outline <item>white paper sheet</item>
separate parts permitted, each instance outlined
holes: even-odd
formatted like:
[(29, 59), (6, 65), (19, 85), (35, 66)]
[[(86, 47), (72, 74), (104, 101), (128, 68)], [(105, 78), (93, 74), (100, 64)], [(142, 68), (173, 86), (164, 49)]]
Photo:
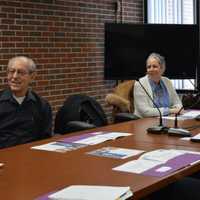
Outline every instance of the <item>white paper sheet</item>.
[[(49, 199), (54, 200), (98, 200), (115, 200), (131, 191), (129, 187), (120, 187), (102, 186), (98, 186), (80, 185), (72, 185), (51, 195), (48, 196)], [(132, 196), (132, 193), (129, 194)]]
[(126, 172), (129, 172), (139, 174), (158, 165), (159, 164), (161, 164), (161, 162), (154, 161), (150, 160), (132, 160), (134, 161), (130, 161), (124, 164), (114, 168), (112, 169), (114, 170)]
[(191, 138), (197, 139), (200, 139), (200, 133), (197, 134)]
[(189, 117), (191, 119), (197, 117), (199, 114), (200, 116), (200, 110), (192, 110), (187, 112), (186, 112), (183, 114), (181, 116), (188, 119)]
[(93, 145), (101, 143), (108, 140), (112, 140), (118, 138), (118, 137), (122, 137), (131, 135), (133, 135), (129, 133), (117, 132), (112, 132), (108, 133), (100, 134), (93, 136), (83, 139), (76, 141), (75, 143), (90, 145)]
[(170, 149), (169, 150), (163, 149), (160, 149), (156, 150), (149, 152), (146, 153), (139, 157), (141, 158), (138, 159), (152, 160), (157, 161), (163, 163), (167, 162), (169, 160), (185, 153), (186, 152), (178, 150)]
[(49, 143), (37, 146), (31, 147), (31, 149), (43, 150), (48, 151), (63, 152), (74, 150), (85, 146), (86, 145), (80, 144), (69, 143), (59, 142), (51, 142)]
[[(200, 115), (200, 110), (190, 110), (192, 111), (187, 111), (177, 117), (178, 120), (195, 119), (194, 118), (199, 115)], [(174, 120), (175, 120), (175, 116), (162, 116), (163, 119)]]
[[(171, 159), (183, 154), (188, 153), (194, 153), (199, 154), (200, 152), (187, 151), (183, 150), (169, 149), (159, 149), (150, 152), (144, 153), (144, 154), (140, 156), (140, 158), (136, 160), (130, 161), (117, 167), (113, 168), (113, 170), (117, 170), (119, 171), (135, 173), (139, 174), (156, 166), (164, 163)], [(161, 170), (163, 170), (162, 167)], [(164, 169), (166, 169), (165, 167)]]

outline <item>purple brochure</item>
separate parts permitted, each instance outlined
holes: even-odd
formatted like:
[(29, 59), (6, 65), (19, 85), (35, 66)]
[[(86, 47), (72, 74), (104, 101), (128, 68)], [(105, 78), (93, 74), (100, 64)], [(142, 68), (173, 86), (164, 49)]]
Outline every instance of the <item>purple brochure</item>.
[(186, 153), (182, 155), (181, 155), (167, 161), (166, 163), (158, 165), (142, 173), (144, 175), (146, 175), (160, 177), (166, 176), (178, 170), (187, 166), (196, 161), (200, 161), (200, 154)]

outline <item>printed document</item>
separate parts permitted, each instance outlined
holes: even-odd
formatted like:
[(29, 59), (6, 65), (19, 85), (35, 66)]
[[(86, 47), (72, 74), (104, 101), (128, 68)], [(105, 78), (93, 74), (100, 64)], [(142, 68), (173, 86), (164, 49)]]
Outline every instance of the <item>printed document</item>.
[[(187, 153), (194, 154), (200, 154), (197, 152), (190, 151), (171, 149), (159, 149), (150, 152), (144, 153), (144, 154), (140, 156), (140, 158), (136, 160), (130, 161), (117, 167), (113, 168), (113, 170), (128, 172), (135, 173), (139, 174), (151, 169), (155, 167), (163, 164), (171, 160)], [(162, 168), (162, 170), (165, 169), (167, 168)]]
[[(119, 200), (123, 199), (123, 200), (133, 195), (134, 194), (130, 191), (130, 187), (122, 187), (104, 186), (84, 185), (72, 185), (55, 193), (48, 196), (49, 199), (52, 200)], [(123, 197), (127, 196), (126, 197), (126, 198)]]
[(100, 149), (98, 149), (87, 153), (89, 154), (97, 156), (108, 157), (113, 158), (124, 159), (129, 157), (138, 155), (144, 152), (143, 150), (130, 149), (114, 147), (104, 147)]
[(82, 147), (86, 147), (85, 146), (84, 144), (70, 143), (62, 142), (58, 141), (56, 142), (52, 142), (45, 144), (32, 147), (30, 148), (32, 149), (43, 150), (48, 151), (63, 152), (74, 150)]
[[(199, 115), (200, 115), (200, 110), (190, 110), (192, 111), (187, 111), (184, 113), (178, 116), (177, 117), (178, 120), (180, 120), (193, 119)], [(163, 119), (174, 120), (175, 120), (175, 116), (162, 116)]]
[(93, 136), (83, 139), (75, 141), (75, 143), (83, 144), (88, 145), (93, 145), (98, 144), (104, 142), (108, 140), (113, 140), (120, 137), (124, 137), (126, 136), (133, 135), (129, 133), (117, 132), (109, 132), (107, 133), (100, 134)]

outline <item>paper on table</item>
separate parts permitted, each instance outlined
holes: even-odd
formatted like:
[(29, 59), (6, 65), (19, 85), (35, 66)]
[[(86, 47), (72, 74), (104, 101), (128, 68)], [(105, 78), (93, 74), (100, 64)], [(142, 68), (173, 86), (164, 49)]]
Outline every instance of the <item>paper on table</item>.
[(197, 134), (191, 138), (197, 139), (200, 139), (200, 133)]
[(174, 158), (185, 153), (185, 151), (172, 149), (167, 150), (165, 149), (159, 149), (157, 150), (156, 150), (149, 152), (146, 153), (141, 156), (140, 157), (139, 159), (151, 160), (158, 161), (164, 163), (170, 159)]
[(148, 160), (133, 160), (131, 161), (130, 161), (124, 164), (114, 168), (112, 169), (114, 170), (126, 172), (129, 172), (139, 174), (158, 165), (162, 163), (161, 162)]
[(133, 156), (143, 153), (145, 151), (133, 149), (120, 148), (116, 147), (104, 147), (100, 149), (98, 149), (87, 153), (93, 155), (106, 157), (117, 158), (123, 159)]
[(165, 163), (168, 161), (178, 157), (187, 153), (194, 154), (199, 154), (199, 152), (197, 152), (181, 150), (169, 149), (171, 150), (163, 149), (159, 149), (154, 151), (148, 152), (144, 154), (137, 160), (130, 161), (124, 164), (117, 167), (113, 168), (113, 170), (135, 173), (142, 173), (155, 167)]
[(61, 145), (56, 145), (56, 142), (52, 142), (50, 143), (45, 144), (32, 147), (30, 148), (33, 149), (41, 150), (52, 151), (63, 150), (67, 148)]
[(86, 146), (82, 144), (71, 143), (57, 142), (52, 142), (50, 143), (49, 143), (37, 146), (31, 147), (31, 149), (43, 150), (50, 151), (60, 152), (64, 152), (80, 148)]
[(107, 133), (102, 135), (102, 136), (109, 139), (115, 139), (121, 137), (129, 136), (133, 134), (130, 133), (118, 132), (111, 132)]
[(189, 141), (192, 139), (200, 139), (200, 133), (196, 134), (195, 136), (191, 137), (185, 137), (179, 139)]
[[(175, 120), (175, 116), (162, 116), (162, 119)], [(186, 119), (180, 116), (178, 116), (177, 119), (180, 120), (184, 120)]]
[(142, 173), (144, 175), (146, 175), (160, 177), (166, 176), (178, 170), (188, 166), (189, 165), (193, 165), (195, 163), (200, 161), (200, 156), (199, 154), (189, 153), (185, 153), (167, 161), (166, 163), (156, 166), (155, 167), (148, 170)]
[[(130, 191), (130, 187), (120, 187), (104, 186), (100, 186), (80, 185), (73, 185), (66, 188), (48, 196), (49, 199), (54, 200), (95, 200), (116, 200), (120, 198), (121, 196), (125, 195)], [(130, 195), (132, 196), (132, 192)]]
[(93, 136), (105, 133), (101, 131), (102, 132), (95, 132), (87, 133), (79, 135), (77, 135), (69, 137), (64, 138), (59, 140), (59, 141), (64, 142), (70, 143), (68, 142), (72, 143), (75, 142), (79, 140), (85, 139), (90, 137)]
[(189, 141), (190, 141), (191, 137), (184, 137), (180, 138), (180, 140)]
[(187, 112), (186, 112), (183, 114), (181, 116), (188, 119), (190, 118), (191, 119), (197, 117), (199, 114), (200, 116), (200, 110), (192, 110)]
[[(178, 116), (177, 119), (180, 120), (193, 119), (197, 116), (200, 115), (200, 110), (194, 110), (190, 111), (187, 111), (184, 113)], [(162, 116), (163, 119), (174, 120), (175, 120), (175, 116)]]
[(107, 140), (106, 138), (102, 137), (101, 137), (98, 135), (94, 136), (92, 136), (87, 138), (76, 141), (74, 142), (76, 143), (88, 145), (93, 145), (101, 143)]
[(122, 137), (131, 135), (133, 135), (129, 133), (115, 132), (109, 132), (111, 133), (106, 133), (100, 134), (93, 136), (83, 139), (75, 141), (75, 143), (90, 145), (93, 145), (98, 144), (104, 142), (108, 140), (112, 140), (118, 138), (118, 137)]

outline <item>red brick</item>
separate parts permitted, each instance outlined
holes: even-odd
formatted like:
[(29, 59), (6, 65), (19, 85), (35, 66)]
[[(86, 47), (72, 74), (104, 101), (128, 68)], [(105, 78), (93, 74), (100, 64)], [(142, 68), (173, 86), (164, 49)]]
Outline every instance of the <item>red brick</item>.
[[(36, 80), (33, 84), (33, 88), (41, 95), (48, 99), (54, 112), (62, 105), (66, 97), (79, 93), (83, 93), (94, 97), (100, 102), (108, 115), (109, 117), (111, 112), (111, 107), (105, 104), (104, 98), (107, 93), (111, 91), (114, 85), (112, 81), (105, 81), (103, 77), (104, 57), (104, 22), (114, 22), (115, 18), (114, 11), (113, 0), (97, 0), (79, 1), (51, 0), (35, 1), (18, 0), (14, 1), (6, 1), (0, 2), (1, 9), (0, 18), (0, 27), (1, 33), (0, 42), (0, 61), (1, 65), (0, 74), (0, 90), (6, 86), (6, 75), (5, 71), (9, 58), (18, 55), (27, 55), (33, 58), (36, 62), (38, 69), (38, 73)], [(131, 23), (141, 23), (143, 20), (143, 1), (123, 0), (124, 22)]]

